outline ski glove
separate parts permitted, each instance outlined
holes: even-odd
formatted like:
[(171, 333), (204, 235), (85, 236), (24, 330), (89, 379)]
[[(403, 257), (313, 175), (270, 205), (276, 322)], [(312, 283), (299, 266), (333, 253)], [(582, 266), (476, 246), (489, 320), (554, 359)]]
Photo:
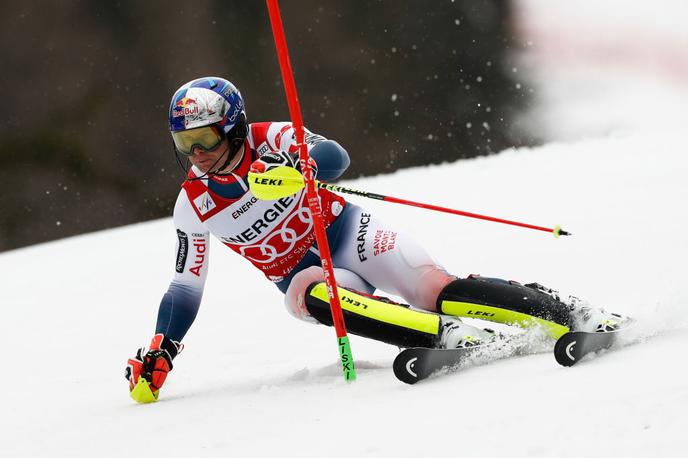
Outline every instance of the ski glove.
[[(301, 171), (300, 163), (298, 154), (281, 151), (265, 153), (250, 165), (250, 171), (254, 173), (264, 173), (281, 166), (285, 166), (294, 168), (299, 171)], [(317, 173), (317, 165), (314, 160), (310, 157), (309, 162), (313, 171), (314, 177)]]
[(125, 377), (129, 382), (129, 389), (132, 391), (141, 377), (150, 383), (151, 390), (157, 398), (157, 393), (164, 383), (168, 373), (173, 368), (172, 361), (183, 348), (183, 344), (172, 340), (166, 337), (162, 334), (157, 334), (151, 339), (150, 347), (146, 353), (144, 348), (138, 348), (135, 358), (129, 358), (125, 372)]

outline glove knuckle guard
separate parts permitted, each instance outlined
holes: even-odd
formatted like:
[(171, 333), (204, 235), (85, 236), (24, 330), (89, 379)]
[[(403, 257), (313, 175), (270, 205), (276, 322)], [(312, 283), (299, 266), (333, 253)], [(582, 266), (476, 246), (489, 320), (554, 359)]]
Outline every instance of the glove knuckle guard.
[(132, 391), (138, 382), (140, 377), (144, 377), (151, 385), (151, 388), (155, 391), (159, 390), (165, 382), (167, 375), (173, 368), (172, 361), (183, 348), (183, 345), (168, 338), (162, 334), (156, 334), (151, 341), (149, 350), (144, 354), (145, 348), (138, 348), (135, 358), (129, 358), (125, 372), (125, 377), (129, 382), (129, 389)]

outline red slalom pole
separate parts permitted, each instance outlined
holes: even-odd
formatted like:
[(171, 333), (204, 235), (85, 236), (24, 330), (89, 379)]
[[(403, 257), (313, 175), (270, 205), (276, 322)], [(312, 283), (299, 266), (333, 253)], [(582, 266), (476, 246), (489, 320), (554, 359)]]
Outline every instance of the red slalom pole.
[(304, 177), (309, 208), (314, 222), (314, 230), (321, 259), (325, 282), (327, 287), (332, 317), (337, 336), (341, 362), (346, 381), (356, 380), (355, 368), (337, 289), (330, 252), (317, 193), (312, 169), (309, 162), (309, 155), (304, 139), (304, 126), (290, 60), (279, 7), (277, 0), (266, 0), (284, 86), (293, 127), (295, 131), (299, 154), (301, 168)]

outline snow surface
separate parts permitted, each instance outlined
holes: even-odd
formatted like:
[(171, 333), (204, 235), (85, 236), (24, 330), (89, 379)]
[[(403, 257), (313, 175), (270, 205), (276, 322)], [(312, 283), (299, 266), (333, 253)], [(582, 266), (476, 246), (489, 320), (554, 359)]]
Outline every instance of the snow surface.
[[(476, 273), (524, 281), (536, 281), (586, 298), (594, 304), (639, 318), (634, 337), (641, 341), (569, 369), (558, 366), (549, 352), (500, 361), (409, 387), (397, 381), (390, 370), (397, 348), (351, 336), (359, 380), (347, 385), (341, 377), (333, 329), (299, 322), (287, 315), (280, 293), (255, 270), (217, 242), (212, 248), (213, 258), (202, 308), (158, 403), (141, 406), (131, 402), (123, 375), (126, 359), (152, 336), (159, 301), (172, 275), (175, 235), (170, 218), (91, 234), (0, 254), (3, 374), (0, 380), (0, 457), (215, 457), (219, 456), (358, 457), (460, 456), (465, 457), (679, 457), (688, 454), (688, 373), (687, 240), (688, 160), (685, 153), (685, 85), (671, 76), (653, 76), (638, 86), (634, 76), (616, 78), (608, 67), (596, 77), (547, 65), (542, 53), (523, 57), (537, 63), (542, 99), (531, 120), (550, 128), (552, 142), (538, 148), (506, 151), (496, 156), (401, 171), (390, 175), (344, 182), (346, 186), (548, 226), (559, 223), (575, 236), (555, 239), (547, 234), (379, 202), (350, 198), (416, 236), (449, 270), (458, 275)], [(674, 116), (646, 123), (657, 107), (670, 107)], [(520, 1), (532, 10), (547, 11), (548, 2)], [(637, 94), (643, 101), (612, 109)], [(640, 14), (630, 15), (646, 30)], [(617, 91), (604, 90), (615, 80)], [(577, 18), (572, 8), (564, 17)]]
[(130, 400), (123, 374), (126, 358), (151, 337), (160, 298), (170, 278), (175, 237), (171, 221), (166, 219), (35, 246), (0, 255), (0, 276), (3, 286), (3, 346), (2, 457), (66, 456), (273, 456), (430, 456), (434, 453), (454, 453), (460, 456), (648, 456), (685, 456), (688, 400), (688, 318), (685, 270), (688, 248), (684, 233), (688, 220), (683, 204), (688, 198), (683, 137), (664, 134), (629, 135), (506, 152), (498, 156), (397, 172), (392, 175), (346, 182), (350, 186), (546, 225), (560, 223), (576, 235), (556, 240), (547, 234), (370, 201), (359, 202), (411, 232), (453, 272), (461, 276), (473, 272), (541, 283), (573, 291), (602, 306), (638, 317), (645, 344), (629, 346), (571, 369), (558, 366), (549, 352), (506, 360), (413, 386), (398, 383), (390, 369), (397, 348), (352, 336), (352, 347), (360, 380), (346, 385), (340, 375), (333, 329), (299, 322), (286, 313), (278, 290), (219, 243), (212, 247), (213, 259), (202, 309), (158, 403), (138, 406)]

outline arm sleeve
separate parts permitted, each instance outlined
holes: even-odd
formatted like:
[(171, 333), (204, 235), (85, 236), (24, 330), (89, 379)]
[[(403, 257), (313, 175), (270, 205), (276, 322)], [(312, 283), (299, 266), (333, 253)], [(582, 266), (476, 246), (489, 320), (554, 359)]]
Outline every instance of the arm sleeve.
[(318, 143), (312, 147), (309, 153), (318, 166), (317, 178), (323, 181), (331, 181), (340, 177), (351, 163), (347, 151), (336, 142), (332, 140), (325, 140)]
[(199, 221), (183, 189), (176, 202), (173, 219), (176, 229), (177, 235), (174, 277), (160, 304), (155, 332), (164, 334), (172, 340), (181, 341), (194, 321), (200, 306), (209, 263), (209, 232), (203, 223)]

